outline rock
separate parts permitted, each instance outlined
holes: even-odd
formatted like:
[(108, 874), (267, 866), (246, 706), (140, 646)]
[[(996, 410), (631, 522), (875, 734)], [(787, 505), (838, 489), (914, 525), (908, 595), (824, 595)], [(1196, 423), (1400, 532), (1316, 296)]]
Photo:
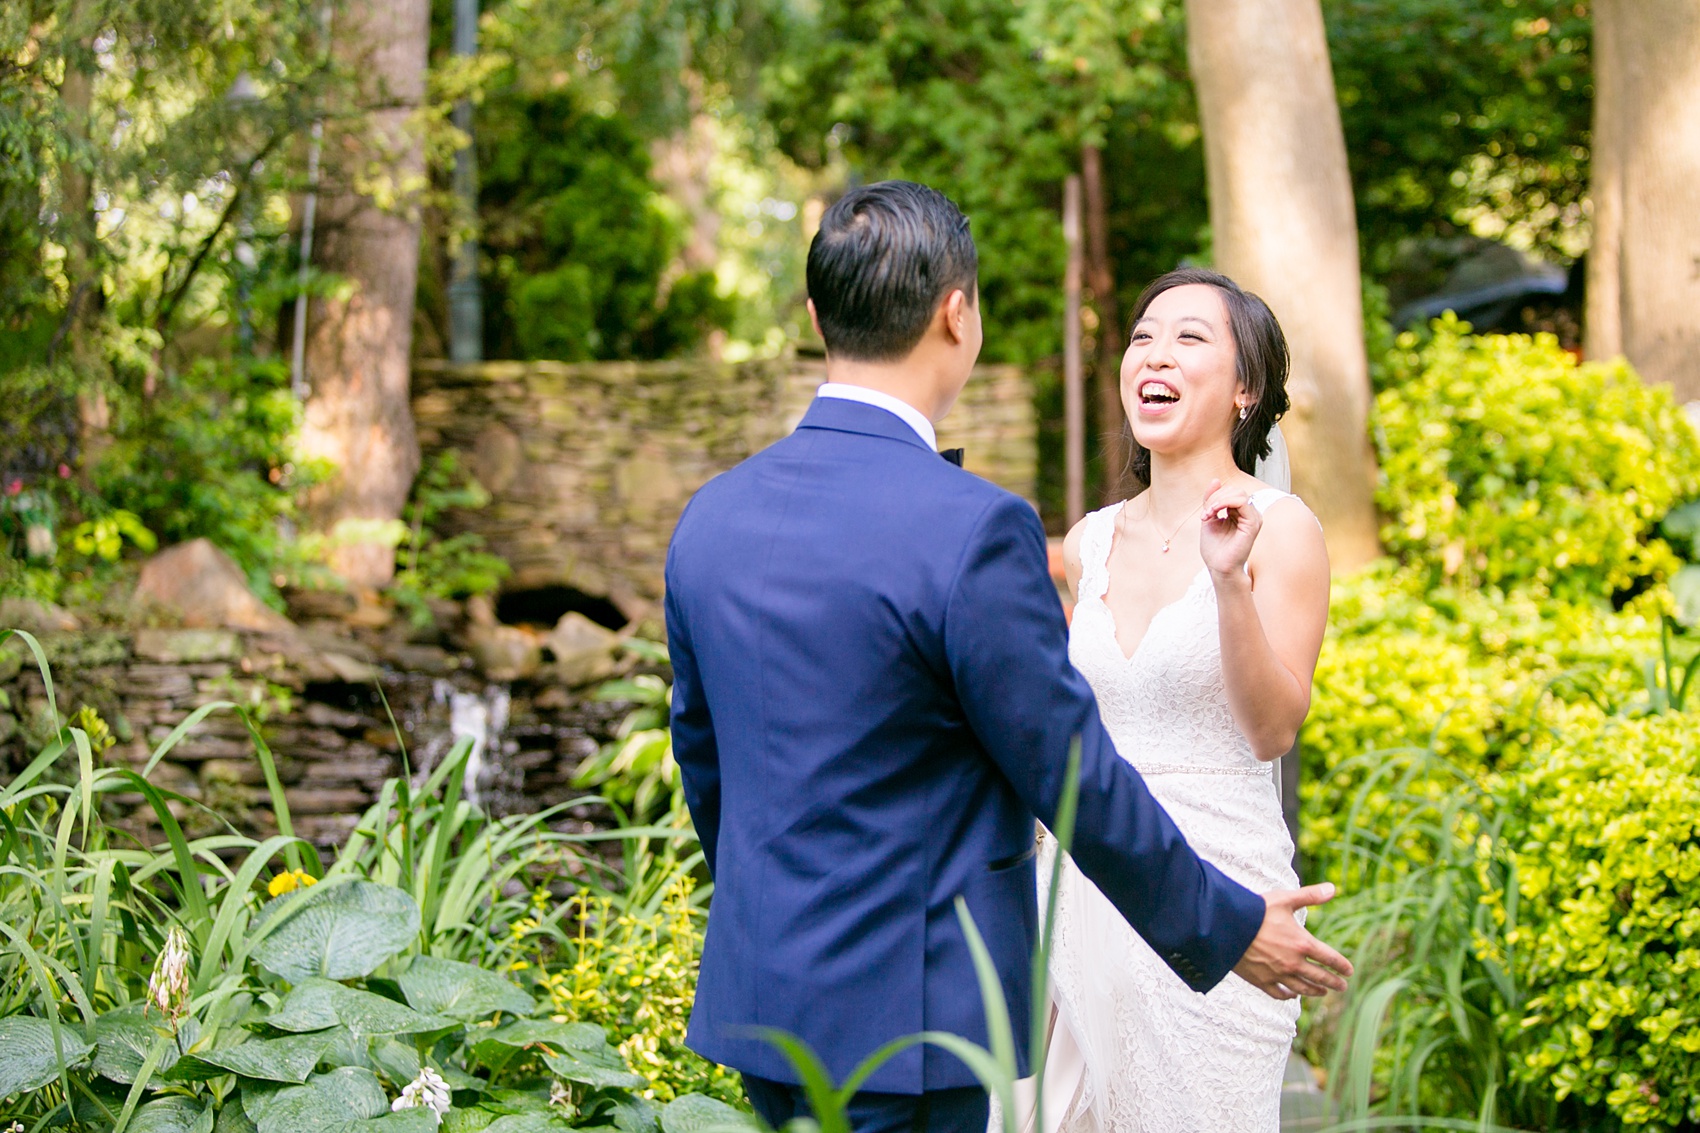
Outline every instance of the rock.
[(404, 672), (417, 672), (435, 675), (442, 675), (452, 671), (457, 667), (454, 659), (447, 651), (435, 646), (422, 644), (399, 643), (388, 646), (385, 658), (398, 669)]
[(466, 630), (468, 649), (479, 668), (488, 679), (496, 681), (514, 681), (534, 675), (542, 665), (542, 646), (535, 633), (518, 627), (499, 624), (489, 625), (474, 623)]
[(53, 633), (69, 633), (78, 631), (81, 627), (79, 620), (67, 610), (50, 603), (39, 602), (25, 598), (14, 597), (0, 600), (0, 630), (11, 629), (20, 629), (37, 636)]
[(465, 615), (471, 625), (488, 627), (498, 624), (496, 619), (494, 601), (487, 595), (471, 595), (465, 602)]
[(241, 629), (262, 632), (285, 632), (292, 626), (288, 619), (267, 607), (248, 588), (246, 578), (232, 559), (203, 537), (166, 549), (144, 563), (134, 596), (137, 606), (158, 608), (174, 616), (186, 627)]
[(236, 658), (241, 653), (241, 644), (236, 634), (225, 630), (201, 629), (170, 630), (148, 627), (137, 630), (132, 647), (136, 656), (145, 660), (169, 664), (224, 661)]
[(320, 659), (329, 670), (334, 674), (336, 679), (348, 684), (364, 684), (376, 681), (381, 673), (377, 668), (364, 662), (336, 652), (328, 652), (321, 655)]
[(291, 589), (285, 592), (284, 598), (291, 617), (300, 620), (323, 619), (341, 619), (354, 612), (357, 606), (357, 598), (346, 591), (332, 590)]
[(552, 656), (551, 675), (564, 686), (577, 687), (606, 679), (618, 670), (622, 637), (576, 612), (564, 614), (543, 643)]

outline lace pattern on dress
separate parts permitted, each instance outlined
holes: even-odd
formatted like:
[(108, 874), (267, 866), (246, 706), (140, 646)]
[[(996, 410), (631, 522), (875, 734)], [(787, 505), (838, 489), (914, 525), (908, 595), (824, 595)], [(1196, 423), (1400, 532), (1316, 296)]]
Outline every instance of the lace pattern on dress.
[[(1068, 1114), (1047, 1114), (1045, 1133), (1061, 1128), (1062, 1133), (1275, 1133), (1279, 1125), (1280, 1085), (1298, 1014), (1297, 1001), (1276, 1002), (1232, 974), (1208, 994), (1194, 993), (1161, 961), (1072, 862), (1064, 862), (1051, 973), (1060, 1026), (1068, 1026), (1085, 1069)], [(1122, 756), (1150, 778), (1148, 785), (1198, 853), (1238, 881), (1258, 891), (1296, 886), (1292, 852), (1268, 763), (1257, 759), (1231, 717), (1222, 674), (1215, 593), (1203, 571), (1178, 600), (1158, 611), (1132, 656), (1123, 654), (1105, 598), (1110, 582), (1107, 564), (1121, 503), (1089, 515), (1082, 537), (1080, 594), (1070, 635), (1070, 658), (1097, 694), (1101, 718)], [(1267, 490), (1252, 498), (1262, 512), (1289, 494)], [(1045, 842), (1039, 876), (1049, 877), (1045, 862), (1055, 843)]]

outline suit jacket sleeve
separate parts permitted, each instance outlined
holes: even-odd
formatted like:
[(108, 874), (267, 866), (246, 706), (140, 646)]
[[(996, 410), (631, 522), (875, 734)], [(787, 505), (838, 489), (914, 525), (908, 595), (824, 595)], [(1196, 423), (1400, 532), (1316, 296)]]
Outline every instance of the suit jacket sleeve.
[(685, 618), (673, 587), (668, 584), (665, 601), (665, 618), (670, 662), (673, 670), (671, 709), (671, 736), (675, 761), (679, 764), (685, 796), (711, 878), (715, 875), (721, 808), (721, 778), (718, 749), (714, 727)]
[(1264, 901), (1197, 856), (1131, 765), (1121, 758), (1103, 727), (1090, 688), (1066, 656), (1066, 628), (1055, 587), (1049, 576), (1043, 530), (1029, 505), (1006, 495), (988, 507), (976, 527), (955, 577), (944, 626), (946, 653), (959, 699), (977, 737), (1030, 809), (1049, 826), (1060, 801), (1071, 739), (1081, 737), (1080, 799), (1072, 850), (1073, 859), (1155, 951), (1194, 990), (1209, 990), (1233, 968), (1257, 933), (1265, 912)]

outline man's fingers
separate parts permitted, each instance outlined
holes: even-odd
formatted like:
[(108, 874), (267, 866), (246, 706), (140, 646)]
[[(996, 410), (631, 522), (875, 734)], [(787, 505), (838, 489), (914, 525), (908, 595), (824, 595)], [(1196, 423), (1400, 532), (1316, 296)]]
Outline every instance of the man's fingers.
[[(1350, 977), (1355, 970), (1348, 959), (1320, 940), (1312, 936), (1308, 957), (1322, 968), (1334, 973), (1338, 973), (1340, 977)], [(1336, 990), (1344, 990), (1344, 981), (1342, 978), (1341, 987)]]
[(1293, 909), (1318, 906), (1327, 903), (1336, 895), (1336, 887), (1331, 883), (1321, 883), (1294, 890), (1286, 890), (1271, 892), (1268, 896), (1268, 903), (1281, 905), (1286, 908)]

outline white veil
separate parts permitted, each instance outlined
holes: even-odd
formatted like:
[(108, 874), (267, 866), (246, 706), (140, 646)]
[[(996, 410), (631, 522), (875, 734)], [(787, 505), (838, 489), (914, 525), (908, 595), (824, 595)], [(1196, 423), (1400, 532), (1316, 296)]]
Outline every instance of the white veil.
[(1279, 425), (1273, 424), (1269, 436), (1269, 454), (1257, 463), (1254, 474), (1260, 480), (1285, 492), (1290, 492), (1292, 482), (1289, 452)]

